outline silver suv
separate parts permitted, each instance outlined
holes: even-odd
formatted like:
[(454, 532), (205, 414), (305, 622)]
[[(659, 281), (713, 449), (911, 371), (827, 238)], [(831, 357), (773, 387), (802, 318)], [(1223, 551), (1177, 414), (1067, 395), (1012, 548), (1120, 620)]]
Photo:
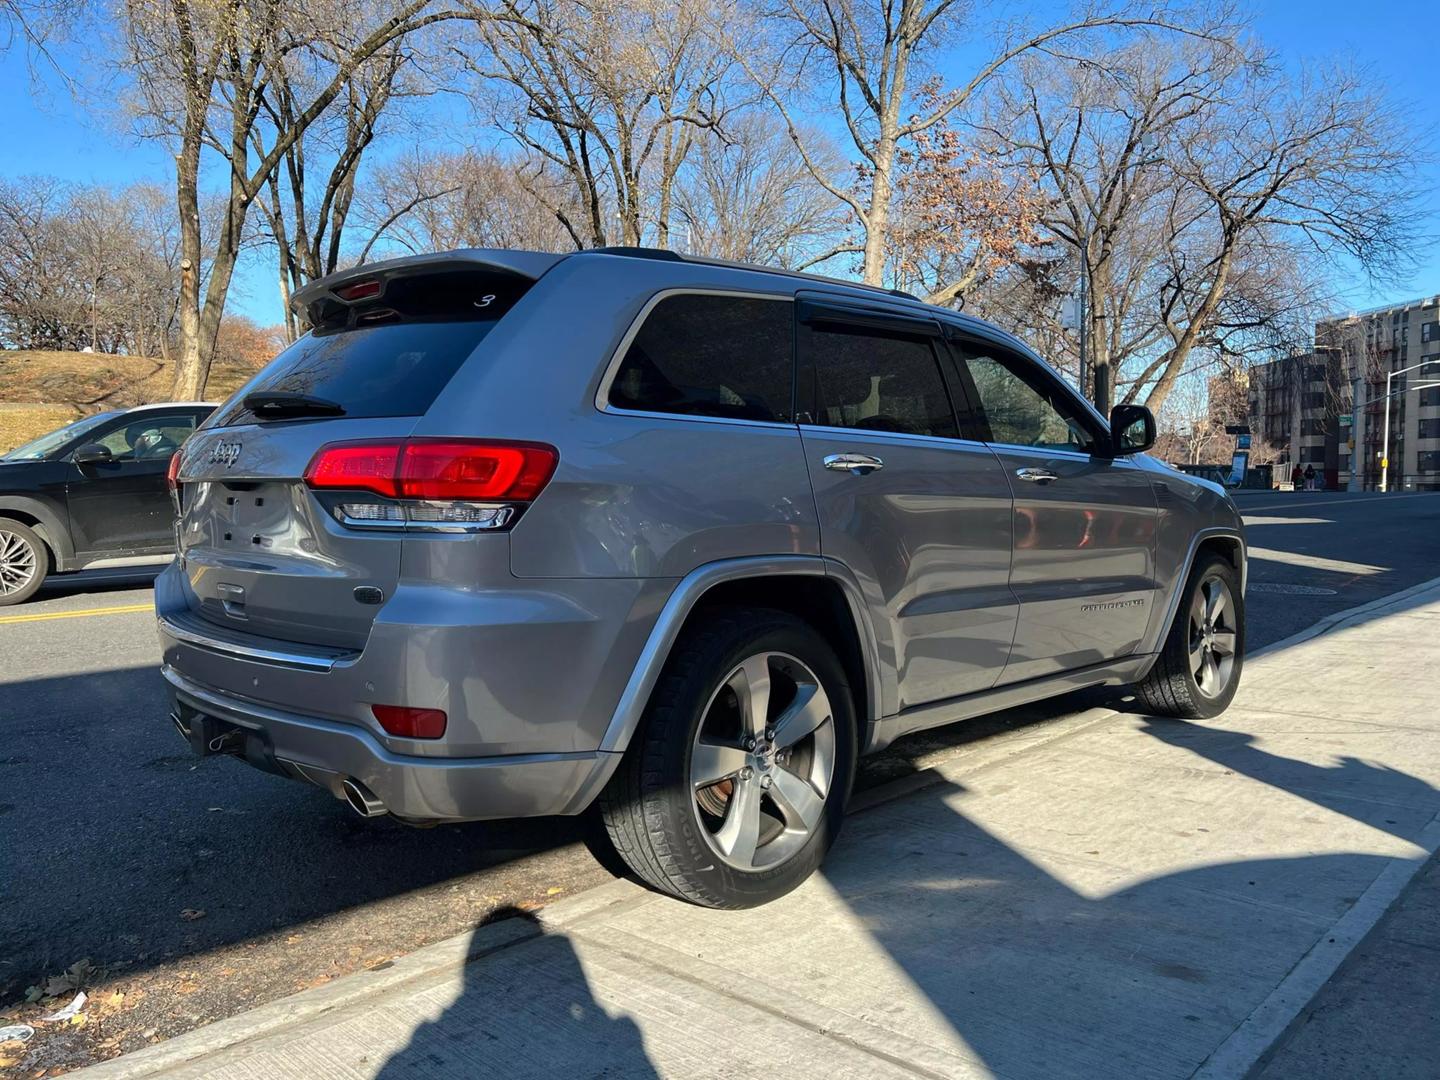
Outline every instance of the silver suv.
[(294, 298), (313, 330), (245, 385), (188, 441), (173, 476), (179, 558), (157, 581), (156, 607), (175, 724), (199, 753), (232, 753), (261, 768), (322, 787), (361, 813), (421, 822), (580, 813), (597, 803), (618, 853), (651, 886), (704, 905), (742, 908), (790, 890), (815, 870), (839, 830), (857, 758), (914, 731), (1086, 686), (1132, 684), (1151, 713), (1202, 718), (1223, 711), (1236, 690), (1244, 649), (1245, 547), (1239, 515), (1222, 490), (1146, 458), (1155, 423), (1143, 407), (1118, 405), (1107, 423), (1026, 346), (990, 325), (886, 290), (640, 248), (560, 255), (476, 249), (365, 266), (312, 283)]

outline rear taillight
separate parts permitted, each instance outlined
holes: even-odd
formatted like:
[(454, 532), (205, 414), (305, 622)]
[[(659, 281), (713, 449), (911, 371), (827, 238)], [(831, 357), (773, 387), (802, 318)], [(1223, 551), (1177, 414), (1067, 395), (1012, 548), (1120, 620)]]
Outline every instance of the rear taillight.
[(178, 491), (179, 483), (178, 478), (181, 461), (181, 451), (175, 451), (170, 458), (167, 469), (167, 487), (172, 494)]
[(434, 739), (444, 736), (447, 724), (447, 715), (443, 710), (384, 705), (371, 705), (371, 711), (386, 733), (397, 737)]
[(318, 451), (305, 470), (304, 481), (314, 489), (373, 493), (400, 503), (346, 502), (336, 506), (336, 515), (347, 524), (360, 527), (389, 527), (409, 525), (428, 528), (487, 529), (508, 525), (520, 508), (540, 494), (554, 472), (558, 459), (557, 450), (545, 444), (475, 440), (408, 439), (326, 445)]

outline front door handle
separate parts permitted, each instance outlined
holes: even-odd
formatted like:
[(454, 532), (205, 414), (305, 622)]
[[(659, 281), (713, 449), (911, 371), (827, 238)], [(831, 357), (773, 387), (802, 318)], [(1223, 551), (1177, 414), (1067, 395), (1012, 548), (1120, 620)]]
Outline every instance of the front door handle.
[(883, 460), (878, 457), (863, 454), (844, 453), (827, 455), (823, 460), (823, 464), (826, 469), (837, 471), (846, 471), (858, 476), (864, 476), (883, 467)]
[(1059, 478), (1057, 474), (1041, 468), (1026, 467), (1017, 469), (1016, 476), (1021, 480), (1034, 483), (1045, 484), (1051, 483)]

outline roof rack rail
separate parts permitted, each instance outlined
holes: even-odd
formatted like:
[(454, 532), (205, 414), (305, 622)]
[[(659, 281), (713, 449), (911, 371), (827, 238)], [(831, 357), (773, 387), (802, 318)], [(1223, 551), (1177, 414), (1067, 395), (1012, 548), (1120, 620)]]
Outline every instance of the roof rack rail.
[(907, 291), (877, 286), (794, 270), (733, 260), (684, 254), (667, 249), (638, 246), (606, 246), (575, 252), (579, 255), (597, 254), (649, 259), (661, 261), (680, 262), (754, 271), (844, 286), (923, 303), (920, 298)]

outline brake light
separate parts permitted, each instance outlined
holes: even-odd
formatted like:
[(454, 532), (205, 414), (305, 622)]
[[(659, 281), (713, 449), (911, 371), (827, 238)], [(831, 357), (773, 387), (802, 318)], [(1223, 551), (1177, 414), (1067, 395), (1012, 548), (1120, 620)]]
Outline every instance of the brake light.
[(324, 445), (305, 469), (304, 480), (311, 488), (370, 492), (390, 499), (423, 502), (424, 506), (397, 507), (386, 504), (346, 504), (341, 508), (351, 524), (417, 522), (462, 524), (469, 522), (495, 528), (508, 522), (515, 512), (511, 507), (502, 514), (467, 504), (511, 504), (532, 502), (546, 486), (559, 460), (556, 448), (543, 444), (499, 441), (406, 439)]
[(333, 290), (335, 295), (343, 300), (352, 302), (379, 296), (381, 292), (381, 282), (373, 279), (342, 286)]
[(173, 494), (178, 491), (179, 483), (178, 478), (181, 461), (181, 452), (177, 450), (171, 456), (168, 464), (166, 477), (168, 490)]
[(396, 737), (433, 739), (443, 737), (447, 725), (447, 715), (443, 710), (384, 705), (371, 705), (371, 711), (384, 730), (389, 734)]
[(305, 471), (304, 480), (312, 488), (362, 490), (393, 498), (400, 497), (398, 478), (402, 441), (372, 443), (334, 444), (322, 447), (311, 460)]
[(532, 501), (547, 483), (555, 467), (557, 455), (552, 447), (533, 444), (409, 441), (402, 450), (399, 480), (401, 497), (439, 500)]

